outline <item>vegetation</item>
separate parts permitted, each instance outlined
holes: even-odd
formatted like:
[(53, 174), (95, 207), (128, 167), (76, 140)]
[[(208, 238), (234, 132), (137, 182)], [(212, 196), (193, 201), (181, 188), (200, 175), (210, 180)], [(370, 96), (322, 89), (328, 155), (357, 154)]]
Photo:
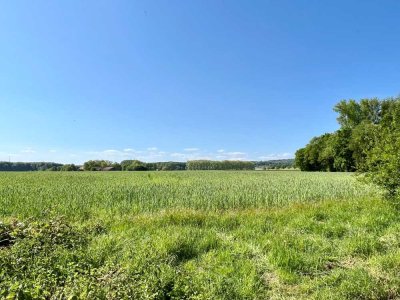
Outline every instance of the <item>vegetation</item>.
[(0, 297), (12, 299), (264, 299), (384, 299), (400, 297), (400, 254), (399, 215), (395, 207), (380, 199), (380, 191), (373, 186), (360, 184), (351, 175), (342, 173), (194, 171), (190, 172), (140, 172), (10, 173), (0, 173), (0, 253)]
[(157, 162), (153, 163), (146, 163), (146, 166), (148, 170), (153, 171), (169, 171), (186, 170), (186, 162)]
[(162, 162), (148, 163), (142, 162), (138, 160), (125, 160), (121, 162), (121, 166), (123, 171), (168, 171), (185, 170), (186, 168), (186, 163), (182, 162)]
[(79, 167), (73, 164), (66, 164), (64, 165), (59, 168), (61, 172), (62, 171), (78, 171), (79, 169)]
[(137, 160), (125, 160), (120, 163), (104, 160), (90, 160), (84, 163), (83, 168), (73, 164), (62, 164), (42, 162), (21, 163), (7, 162), (0, 162), (0, 171), (78, 171), (82, 170), (89, 171), (102, 171), (106, 170), (121, 171), (164, 171), (193, 170), (253, 170), (257, 166), (266, 169), (281, 169), (293, 167), (293, 160), (284, 160), (262, 161), (255, 162), (233, 161), (215, 161), (205, 160), (185, 162), (175, 162), (171, 161), (165, 162), (144, 162)]
[[(112, 170), (137, 171), (174, 170), (194, 170), (190, 172), (82, 172), (0, 173), (0, 298), (11, 299), (396, 299), (400, 297), (400, 219), (398, 202), (383, 201), (382, 194), (400, 200), (400, 98), (383, 100), (370, 99), (342, 101), (335, 106), (341, 127), (338, 131), (313, 138), (307, 146), (296, 152), (295, 164), (303, 171), (358, 171), (366, 174), (358, 181), (349, 173), (276, 172), (226, 171), (290, 166), (293, 161), (287, 160), (268, 163), (258, 162), (197, 160), (184, 163), (167, 162), (147, 163), (129, 159), (119, 163), (102, 160), (91, 160), (83, 165), (87, 171)], [(0, 163), (5, 170), (46, 170), (77, 171), (77, 166), (46, 163), (13, 164)]]
[(297, 151), (295, 160), (296, 164), (301, 170), (312, 171), (358, 171), (366, 174), (366, 178), (384, 188), (388, 196), (395, 199), (399, 198), (400, 178), (400, 97), (382, 100), (374, 99), (363, 99), (359, 102), (352, 100), (339, 102), (335, 107), (335, 111), (339, 113), (338, 121), (341, 127), (337, 132), (313, 138), (307, 146)]
[(187, 170), (254, 170), (256, 165), (252, 162), (248, 161), (242, 161), (226, 160), (222, 161), (202, 160), (193, 160), (187, 162)]
[(295, 165), (294, 159), (282, 159), (278, 160), (260, 161), (253, 162), (255, 163), (255, 167), (259, 169), (269, 170), (270, 169), (292, 169), (296, 166)]
[(49, 162), (31, 162), (27, 163), (21, 162), (0, 162), (0, 171), (36, 171), (55, 170), (59, 170), (62, 166), (62, 164), (55, 163)]
[[(381, 129), (388, 129), (388, 119), (392, 119), (396, 117), (394, 112), (399, 110), (399, 106), (400, 98), (392, 98), (383, 100), (375, 99), (363, 99), (358, 102), (354, 100), (342, 101), (337, 104), (334, 109), (339, 115), (337, 119), (341, 127), (337, 132), (324, 134), (318, 137), (313, 138), (305, 148), (299, 149), (296, 153), (295, 163), (301, 170), (308, 171), (368, 171), (370, 154), (373, 148), (379, 144), (382, 137), (380, 133)], [(399, 122), (397, 118), (397, 124), (392, 123), (391, 126), (397, 126)]]
[(112, 168), (115, 170), (121, 170), (121, 165), (118, 163), (113, 162), (105, 160), (90, 160), (86, 162), (85, 162), (83, 166), (83, 169), (86, 171), (100, 171), (105, 169), (106, 168)]

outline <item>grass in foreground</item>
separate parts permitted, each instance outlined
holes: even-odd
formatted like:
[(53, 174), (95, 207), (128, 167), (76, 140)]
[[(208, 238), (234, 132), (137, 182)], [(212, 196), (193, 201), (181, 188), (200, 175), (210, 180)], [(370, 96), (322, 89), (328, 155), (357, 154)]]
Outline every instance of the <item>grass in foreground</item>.
[[(191, 209), (192, 202), (167, 205), (158, 199), (159, 207), (142, 202), (141, 210), (131, 202), (133, 210), (122, 211), (127, 207), (122, 191), (117, 198), (109, 198), (103, 195), (97, 206), (85, 205), (86, 213), (68, 211), (62, 219), (59, 215), (68, 207), (75, 207), (76, 203), (68, 203), (66, 199), (74, 199), (71, 191), (66, 198), (57, 200), (51, 211), (44, 214), (19, 200), (19, 211), (3, 213), (4, 224), (0, 226), (0, 244), (0, 294), (4, 298), (48, 298), (95, 299), (99, 298), (120, 299), (291, 299), (384, 299), (400, 297), (400, 224), (398, 211), (387, 202), (380, 200), (375, 191), (361, 188), (346, 174), (324, 174), (285, 173), (196, 172), (165, 175), (151, 174), (160, 187), (170, 183), (172, 190), (160, 188), (170, 194), (179, 193), (180, 189), (193, 192), (186, 199), (206, 201)], [(133, 191), (128, 186), (146, 186), (146, 174), (111, 174), (96, 174), (85, 177), (66, 175), (76, 186), (76, 190), (85, 191), (86, 198), (81, 194), (75, 194), (75, 201), (85, 203), (94, 203), (95, 188), (101, 186), (106, 190)], [(30, 190), (29, 200), (35, 194), (42, 194), (39, 206), (58, 194), (57, 186), (61, 187), (60, 178), (43, 176), (48, 180), (45, 184), (32, 174), (14, 174), (14, 201)], [(343, 187), (349, 195), (332, 199), (332, 194), (323, 195), (318, 186)], [(209, 194), (227, 198), (229, 208), (219, 206), (200, 193), (207, 188)], [(263, 192), (275, 193), (282, 199), (293, 197), (293, 201), (264, 204)], [(320, 191), (321, 198), (307, 200), (300, 195), (311, 187), (315, 196)], [(241, 186), (222, 192), (217, 189), (234, 182)], [(98, 181), (91, 187), (81, 179)], [(288, 186), (301, 180), (297, 190)], [(241, 197), (242, 202), (228, 202)], [(18, 180), (30, 183), (20, 186)], [(113, 209), (105, 209), (114, 201)], [(12, 221), (13, 216), (24, 222)], [(161, 191), (152, 197), (162, 197)], [(4, 192), (0, 198), (4, 202)], [(25, 218), (31, 212), (31, 218)]]

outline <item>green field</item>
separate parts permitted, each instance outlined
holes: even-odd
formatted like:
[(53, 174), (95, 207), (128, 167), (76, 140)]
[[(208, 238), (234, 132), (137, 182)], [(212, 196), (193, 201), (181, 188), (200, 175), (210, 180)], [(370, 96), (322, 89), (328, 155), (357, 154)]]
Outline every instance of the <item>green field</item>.
[(260, 172), (206, 171), (183, 171), (179, 172), (62, 172), (0, 173), (0, 285), (0, 297), (12, 299), (268, 299), (400, 299), (400, 216), (397, 209), (381, 197), (379, 191), (373, 187), (359, 183), (352, 174), (344, 173), (310, 173), (291, 171)]

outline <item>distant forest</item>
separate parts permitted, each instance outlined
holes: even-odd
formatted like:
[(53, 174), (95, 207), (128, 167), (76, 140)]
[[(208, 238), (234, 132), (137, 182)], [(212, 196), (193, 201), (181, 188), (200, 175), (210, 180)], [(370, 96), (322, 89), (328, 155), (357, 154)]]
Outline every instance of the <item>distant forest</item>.
[(293, 169), (295, 166), (294, 159), (279, 159), (279, 160), (259, 161), (254, 162), (255, 164), (256, 169), (266, 169), (264, 170), (273, 169)]
[(105, 160), (92, 160), (85, 162), (82, 166), (71, 164), (63, 164), (48, 162), (0, 162), (0, 171), (165, 171), (188, 170), (247, 170), (262, 169), (266, 170), (271, 169), (287, 169), (294, 168), (294, 159), (285, 159), (281, 160), (259, 161), (227, 161), (196, 160), (185, 162), (154, 162), (148, 163), (137, 160), (125, 160), (119, 163)]
[(48, 162), (27, 162), (29, 163), (21, 162), (0, 162), (0, 171), (46, 171), (51, 170), (49, 171), (61, 170), (63, 166), (63, 164)]

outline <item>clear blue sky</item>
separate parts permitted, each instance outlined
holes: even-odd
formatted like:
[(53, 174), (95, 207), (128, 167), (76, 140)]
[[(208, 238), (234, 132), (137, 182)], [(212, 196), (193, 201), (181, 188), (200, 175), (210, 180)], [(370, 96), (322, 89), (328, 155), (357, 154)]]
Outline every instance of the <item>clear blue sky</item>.
[(0, 160), (27, 161), (51, 161), (80, 163), (88, 159), (104, 158), (117, 161), (135, 157), (146, 161), (183, 160), (194, 158), (229, 159), (266, 159), (292, 157), (296, 149), (305, 145), (311, 137), (338, 129), (332, 108), (340, 99), (397, 96), (400, 91), (400, 27), (399, 23), (400, 1), (266, 1), (182, 1), (97, 1), (3, 1), (0, 10), (0, 134)]

